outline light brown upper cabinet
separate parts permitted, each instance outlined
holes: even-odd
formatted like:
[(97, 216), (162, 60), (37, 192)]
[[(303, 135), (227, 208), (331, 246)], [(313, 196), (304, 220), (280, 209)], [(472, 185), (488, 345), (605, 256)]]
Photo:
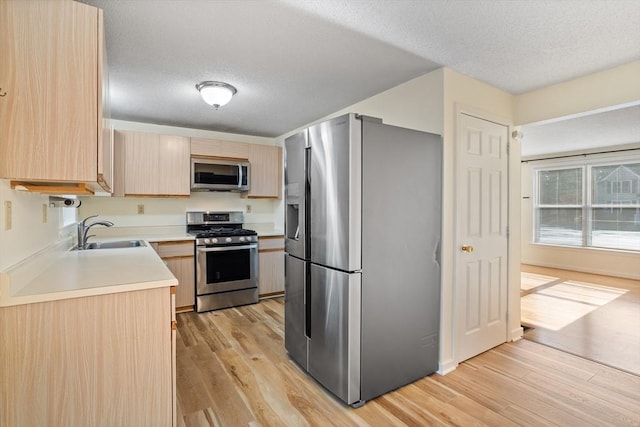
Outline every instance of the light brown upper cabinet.
[(228, 159), (239, 159), (248, 160), (251, 166), (250, 177), (250, 189), (246, 195), (250, 198), (280, 198), (282, 183), (282, 151), (281, 147), (211, 139), (197, 138), (191, 138), (191, 155), (195, 157), (206, 157)]
[(167, 135), (129, 131), (115, 131), (115, 187), (114, 196), (153, 196), (166, 197), (177, 196), (188, 197), (190, 193), (190, 143), (189, 138)]
[(191, 155), (198, 157), (232, 158), (235, 159), (249, 159), (249, 151), (250, 144), (240, 142), (236, 142), (212, 139), (196, 138), (191, 138)]
[(249, 161), (251, 165), (250, 188), (248, 193), (248, 197), (253, 198), (280, 198), (282, 185), (282, 151), (281, 147), (262, 145), (250, 144)]
[(0, 8), (0, 108), (0, 177), (14, 180), (12, 184), (43, 192), (91, 194), (95, 190), (111, 191), (111, 148), (108, 127), (107, 85), (102, 10), (76, 1), (39, 1), (1, 0)]

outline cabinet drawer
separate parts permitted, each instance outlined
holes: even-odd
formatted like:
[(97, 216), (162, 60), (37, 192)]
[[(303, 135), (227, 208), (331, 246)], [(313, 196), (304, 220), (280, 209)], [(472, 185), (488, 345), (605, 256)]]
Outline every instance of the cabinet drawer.
[(158, 242), (154, 244), (157, 245), (157, 252), (161, 258), (181, 257), (188, 256), (194, 256), (194, 241), (170, 241), (168, 242)]
[(284, 250), (284, 236), (265, 236), (258, 238), (258, 247), (259, 251)]

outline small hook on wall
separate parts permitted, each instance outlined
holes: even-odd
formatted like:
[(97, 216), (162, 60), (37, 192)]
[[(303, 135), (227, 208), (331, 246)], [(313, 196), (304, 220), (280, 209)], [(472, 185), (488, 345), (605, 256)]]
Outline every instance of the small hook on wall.
[(2, 97), (6, 96), (7, 92), (6, 91), (2, 91), (2, 88), (0, 88), (0, 97)]

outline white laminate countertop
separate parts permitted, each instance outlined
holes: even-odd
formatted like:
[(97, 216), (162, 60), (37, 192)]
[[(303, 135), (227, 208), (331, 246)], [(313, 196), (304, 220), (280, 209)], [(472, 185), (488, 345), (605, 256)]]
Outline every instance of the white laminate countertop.
[[(61, 253), (54, 262), (34, 278), (23, 284), (16, 284), (12, 289), (10, 279), (3, 280), (2, 286), (6, 288), (0, 295), (0, 306), (8, 306), (114, 293), (173, 286), (179, 285), (177, 280), (150, 245), (142, 247), (115, 249), (102, 249), (79, 251), (72, 250)], [(114, 239), (95, 239), (105, 241)]]
[[(51, 261), (41, 265), (38, 257), (27, 261), (11, 272), (0, 274), (0, 307), (106, 294), (179, 285), (177, 280), (151, 246), (141, 247), (76, 251), (70, 250), (54, 252), (48, 256)], [(89, 242), (104, 242), (120, 240), (143, 240), (147, 242), (192, 241), (196, 238), (184, 232), (154, 233), (138, 229), (127, 235), (118, 235), (94, 237)], [(257, 227), (258, 237), (283, 236), (283, 231), (267, 227)], [(29, 269), (35, 270), (29, 275)]]

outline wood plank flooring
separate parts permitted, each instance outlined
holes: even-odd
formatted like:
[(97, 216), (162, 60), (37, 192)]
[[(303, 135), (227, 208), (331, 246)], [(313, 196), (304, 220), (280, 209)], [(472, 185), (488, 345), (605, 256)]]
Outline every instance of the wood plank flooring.
[(435, 374), (368, 402), (361, 408), (353, 409), (341, 404), (289, 359), (284, 348), (283, 298), (274, 298), (252, 305), (205, 313), (183, 313), (178, 315), (177, 366), (178, 426), (426, 426), (430, 425), (449, 426), (548, 426), (553, 425), (576, 426), (640, 426), (640, 377), (623, 372), (526, 340), (505, 344), (464, 362), (453, 372), (445, 376)]
[[(540, 343), (635, 374), (640, 376), (640, 281), (635, 280), (526, 265), (522, 265), (524, 284), (522, 291), (522, 324), (533, 328), (525, 332), (524, 338)], [(537, 277), (550, 279), (541, 280), (538, 287), (530, 287)]]

